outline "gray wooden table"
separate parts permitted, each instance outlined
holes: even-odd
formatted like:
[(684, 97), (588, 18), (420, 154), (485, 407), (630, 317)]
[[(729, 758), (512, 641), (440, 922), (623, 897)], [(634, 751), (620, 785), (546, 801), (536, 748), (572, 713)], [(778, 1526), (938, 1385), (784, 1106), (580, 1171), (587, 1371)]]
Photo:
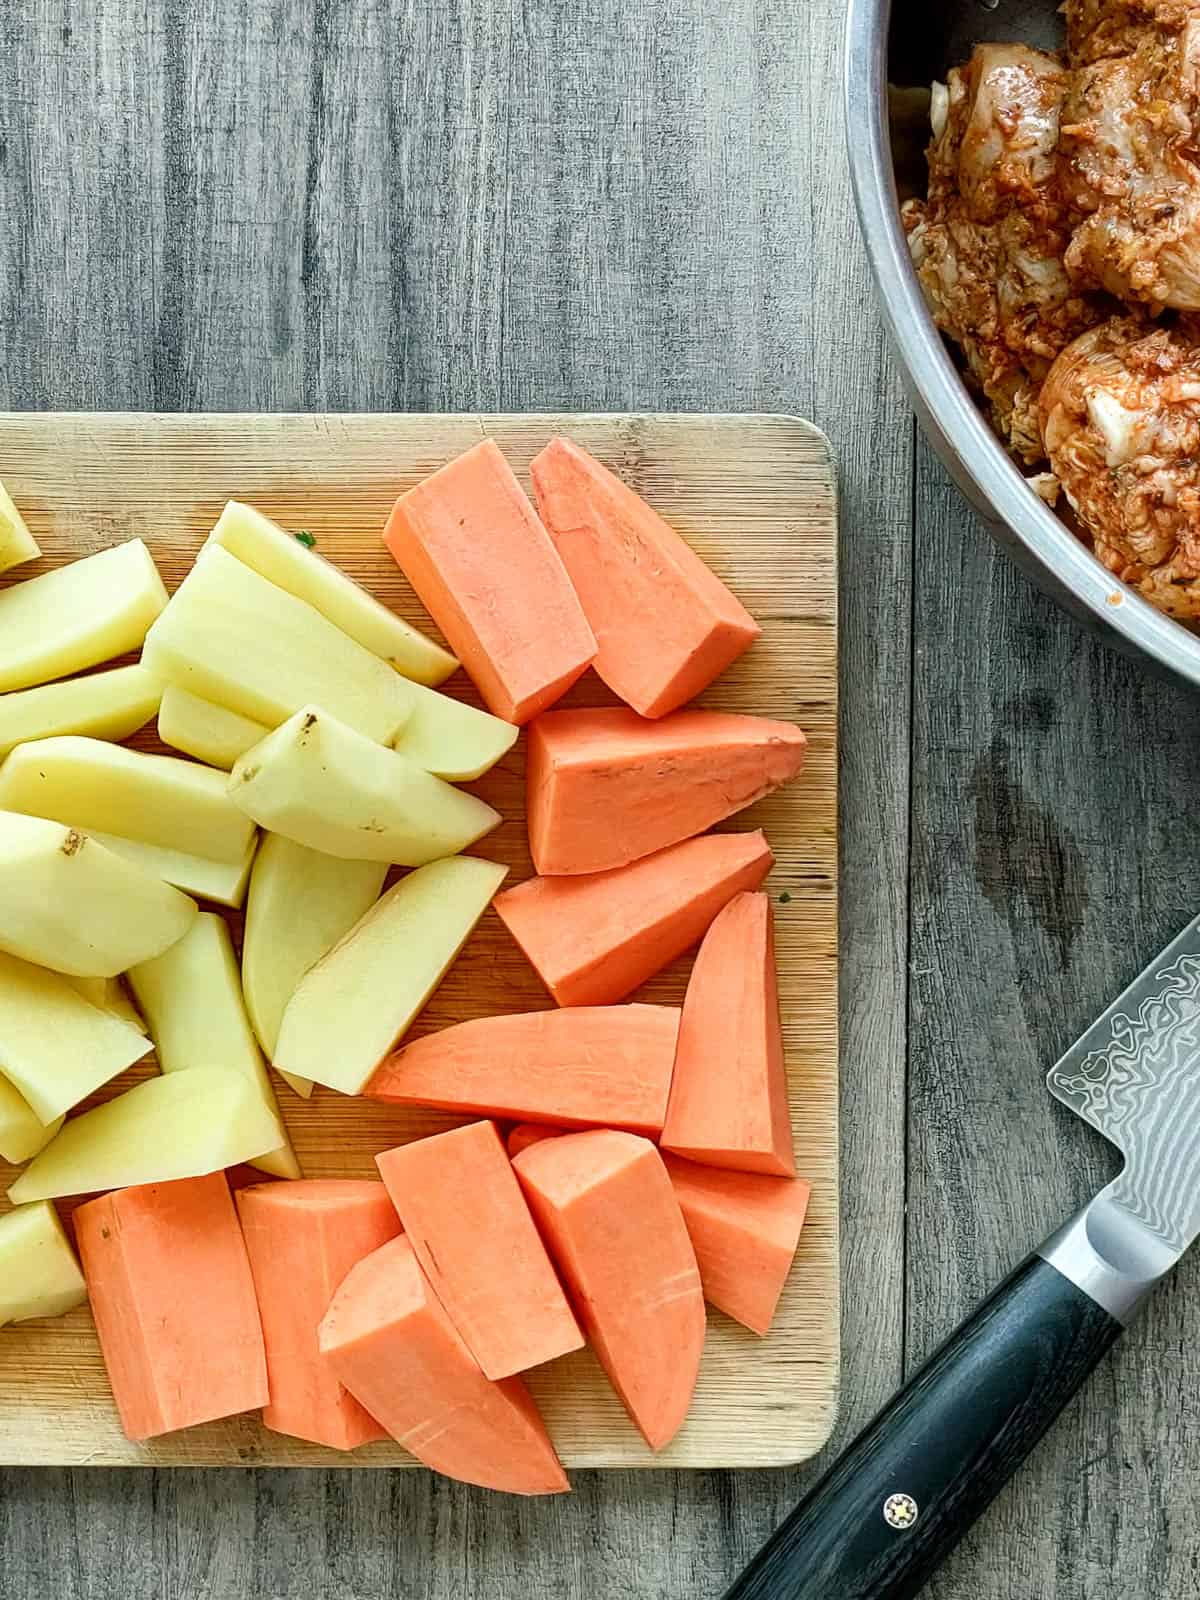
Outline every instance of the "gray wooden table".
[[(844, 1440), (991, 1282), (1110, 1171), (1105, 1151), (1040, 1092), (1041, 1070), (1200, 903), (1200, 706), (1087, 640), (1001, 561), (918, 439), (878, 330), (843, 173), (838, 79), (841, 0), (177, 0), (5, 0), (0, 23), (0, 407), (194, 409), (781, 409), (806, 413), (829, 432), (841, 465), (843, 618)], [(0, 1592), (25, 1600), (380, 1600), (560, 1600), (716, 1597), (812, 1473), (581, 1475), (569, 1501), (511, 1504), (413, 1473), (117, 1472), (0, 1472)], [(1189, 1263), (930, 1591), (939, 1600), (1185, 1600), (1200, 1589), (1200, 1409), (1195, 1398), (1198, 1265)]]

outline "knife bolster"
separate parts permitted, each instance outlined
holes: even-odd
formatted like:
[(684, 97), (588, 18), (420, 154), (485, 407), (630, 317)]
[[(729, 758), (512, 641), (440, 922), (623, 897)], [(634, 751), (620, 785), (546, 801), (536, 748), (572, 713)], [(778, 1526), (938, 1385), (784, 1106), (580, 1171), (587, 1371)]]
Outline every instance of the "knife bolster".
[(1111, 1185), (1052, 1235), (1036, 1253), (1125, 1326), (1130, 1322), (1148, 1293), (1175, 1265), (1181, 1254), (1110, 1198)]

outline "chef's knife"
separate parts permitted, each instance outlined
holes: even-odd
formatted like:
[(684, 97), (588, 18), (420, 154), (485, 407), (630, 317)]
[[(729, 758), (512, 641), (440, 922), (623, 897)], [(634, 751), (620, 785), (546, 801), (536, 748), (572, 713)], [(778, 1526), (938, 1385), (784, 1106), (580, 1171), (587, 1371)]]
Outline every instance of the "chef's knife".
[(1116, 1145), (1126, 1158), (1122, 1174), (1013, 1272), (927, 1362), (825, 1475), (726, 1594), (726, 1600), (903, 1600), (916, 1594), (1014, 1472), (1134, 1316), (1141, 1303), (1200, 1233), (1200, 919), (1190, 924), (1060, 1060), (1047, 1077), (1052, 1094)]

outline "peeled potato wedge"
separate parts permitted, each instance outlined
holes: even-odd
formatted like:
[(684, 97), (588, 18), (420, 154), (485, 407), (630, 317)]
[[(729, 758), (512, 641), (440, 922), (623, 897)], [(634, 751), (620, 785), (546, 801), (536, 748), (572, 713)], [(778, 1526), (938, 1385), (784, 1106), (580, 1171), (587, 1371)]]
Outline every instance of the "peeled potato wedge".
[(20, 743), (69, 734), (80, 734), (108, 740), (124, 739), (147, 723), (159, 709), (162, 686), (144, 668), (134, 665), (0, 695), (0, 760)]
[(0, 952), (0, 1027), (4, 1075), (24, 1098), (40, 1121), (48, 1124), (151, 1050), (151, 1041), (127, 1023), (93, 1007), (77, 993), (65, 977)]
[[(197, 914), (196, 904), (183, 893), (105, 848), (90, 836), (64, 824), (8, 811), (0, 811), (0, 949), (25, 961), (77, 976), (102, 979), (116, 976), (134, 964), (158, 955), (186, 934)], [(0, 1039), (0, 1064), (5, 1049)]]
[(0, 1326), (36, 1318), (60, 1316), (80, 1305), (88, 1298), (86, 1283), (72, 1247), (53, 1206), (46, 1202), (22, 1206), (0, 1217)]
[(69, 1121), (8, 1189), (13, 1204), (205, 1175), (262, 1155), (278, 1143), (278, 1125), (253, 1084), (230, 1068), (197, 1068), (148, 1080)]
[(0, 1158), (12, 1164), (22, 1164), (38, 1153), (57, 1133), (64, 1120), (61, 1116), (46, 1124), (42, 1123), (24, 1098), (4, 1076), (0, 1073)]
[(218, 861), (181, 850), (174, 850), (93, 830), (91, 835), (113, 852), (188, 894), (232, 908), (239, 908), (243, 902), (257, 846), (257, 832), (251, 833), (241, 858), (232, 862)]
[(436, 687), (454, 672), (459, 664), (454, 656), (401, 619), (338, 568), (254, 508), (232, 500), (227, 503), (204, 548), (220, 546), (270, 582), (313, 607), (340, 630), (410, 680)]
[(14, 690), (60, 678), (138, 648), (151, 624), (167, 604), (167, 593), (145, 543), (135, 539), (17, 584), (0, 592), (0, 691)]
[(165, 681), (273, 728), (313, 700), (370, 738), (386, 744), (399, 733), (412, 708), (409, 681), (327, 620), (319, 611), (257, 574), (220, 546), (208, 546), (147, 636), (142, 664)]
[(253, 824), (229, 801), (223, 774), (179, 758), (146, 753), (94, 739), (66, 736), (17, 747), (0, 766), (0, 807), (58, 821), (76, 828), (138, 840), (162, 849), (181, 850), (226, 863), (241, 863), (254, 837)]
[(0, 482), (0, 573), (40, 556), (40, 550), (4, 485)]
[(469, 846), (498, 824), (500, 815), (480, 800), (443, 782), (401, 755), (372, 742), (324, 710), (309, 705), (238, 759), (231, 773), (228, 792), (233, 802), (263, 827), (325, 854), (356, 860), (368, 859), (416, 866), (454, 854)]
[[(306, 973), (333, 948), (379, 898), (388, 869), (387, 862), (343, 860), (311, 850), (275, 833), (264, 834), (251, 875), (246, 905), (242, 955), (242, 985), (248, 1014), (259, 1042), (269, 1060), (274, 1056), (284, 1011)], [(285, 1073), (284, 1078), (297, 1093), (307, 1098), (313, 1087), (312, 1080)]]
[(488, 713), (429, 689), (418, 688), (409, 720), (393, 743), (393, 749), (436, 776), (451, 782), (468, 782), (483, 776), (513, 747), (521, 731), (518, 727)]
[(215, 767), (228, 771), (242, 753), (265, 737), (269, 730), (266, 726), (225, 707), (203, 699), (174, 685), (167, 685), (163, 691), (158, 717), (158, 733), (162, 742)]
[(93, 1006), (125, 1021), (140, 1031), (145, 1031), (143, 1020), (125, 989), (120, 977), (100, 978), (68, 976), (68, 981), (75, 990)]
[(451, 966), (506, 875), (507, 868), (473, 857), (454, 857), (421, 867), (398, 882), (304, 978), (284, 1013), (275, 1055), (276, 1067), (350, 1094), (359, 1094), (380, 1062), (421, 1011)]
[(274, 1091), (245, 1011), (239, 971), (228, 926), (218, 914), (201, 912), (185, 935), (155, 959), (131, 968), (127, 978), (144, 1016), (164, 1074), (211, 1066), (232, 1068), (255, 1086), (265, 1107), (276, 1118), (279, 1138), (275, 1147), (251, 1163), (267, 1173), (280, 1178), (300, 1178), (300, 1168), (279, 1115)]

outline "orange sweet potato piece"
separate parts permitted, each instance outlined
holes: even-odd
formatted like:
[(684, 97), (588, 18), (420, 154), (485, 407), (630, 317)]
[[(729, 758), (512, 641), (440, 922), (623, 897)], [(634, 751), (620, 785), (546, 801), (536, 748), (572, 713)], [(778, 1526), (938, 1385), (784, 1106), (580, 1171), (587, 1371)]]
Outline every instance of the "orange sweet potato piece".
[(498, 895), (492, 904), (560, 1006), (606, 1005), (619, 1001), (700, 939), (717, 913), (737, 893), (758, 887), (774, 861), (763, 833), (711, 834), (674, 845), (625, 867), (595, 874), (534, 878)]
[(584, 1341), (538, 1233), (494, 1123), (484, 1120), (381, 1153), (376, 1162), (422, 1268), (484, 1375), (498, 1380), (581, 1347)]
[(525, 1149), (545, 1139), (557, 1137), (566, 1130), (555, 1127), (532, 1123), (522, 1123), (513, 1127), (507, 1137), (506, 1146), (511, 1161)]
[(769, 897), (745, 892), (734, 897), (713, 921), (697, 955), (688, 986), (681, 1024), (669, 1107), (661, 1141), (663, 1148), (704, 1164), (779, 1176), (795, 1176), (795, 1166), (777, 988), (773, 923)]
[(704, 1342), (706, 1319), (696, 1258), (662, 1159), (651, 1142), (626, 1132), (595, 1130), (547, 1139), (526, 1148), (512, 1163), (528, 1201), (575, 1301), (593, 1347), (630, 1416), (653, 1450), (667, 1445), (681, 1427), (691, 1403)]
[(76, 1235), (99, 1340), (123, 1428), (128, 1438), (141, 1440), (263, 1406), (269, 1398), (263, 1338), (249, 1263), (224, 1172), (212, 1175), (122, 1189), (86, 1203), (75, 1211)]
[(546, 531), (499, 448), (489, 438), (446, 465), (398, 499), (385, 529), (384, 542), (461, 660), (494, 715), (522, 724), (551, 704), (584, 672), (596, 653), (596, 643), (567, 573)]
[(647, 718), (661, 716), (696, 696), (759, 636), (760, 630), (745, 608), (675, 530), (627, 485), (584, 450), (567, 439), (555, 438), (531, 463), (530, 471), (539, 511), (572, 580), (597, 641), (596, 671), (615, 693)]
[(419, 1039), (385, 1060), (364, 1091), (370, 1098), (512, 1119), (544, 1120), (574, 1126), (614, 1126), (659, 1135), (666, 1112), (679, 1026), (678, 1009), (654, 1005), (583, 1007), (469, 1020)]
[(237, 1192), (236, 1201), (254, 1279), (266, 1347), (270, 1399), (263, 1412), (263, 1425), (275, 1431), (345, 1451), (388, 1435), (340, 1383), (319, 1354), (317, 1330), (336, 1290), (354, 1264), (400, 1233), (400, 1221), (383, 1184), (377, 1181), (317, 1179), (253, 1185)]
[(429, 1467), (461, 1481), (518, 1494), (533, 1495), (566, 1491), (570, 1486), (532, 1398), (518, 1377), (494, 1383), (485, 1377), (428, 1283), (408, 1238), (400, 1236), (354, 1265), (333, 1301), (319, 1329), (319, 1349), (334, 1375), (401, 1445)]
[(766, 1177), (699, 1165), (663, 1152), (663, 1157), (695, 1251), (705, 1298), (716, 1307), (761, 1336), (768, 1332), (797, 1248), (811, 1193), (810, 1184), (800, 1179)]
[(803, 765), (807, 741), (801, 729), (783, 721), (704, 710), (684, 710), (654, 723), (623, 707), (552, 711), (536, 719), (528, 729), (527, 812), (530, 848), (536, 870), (545, 875), (592, 873), (619, 867), (705, 831), (795, 777)]

